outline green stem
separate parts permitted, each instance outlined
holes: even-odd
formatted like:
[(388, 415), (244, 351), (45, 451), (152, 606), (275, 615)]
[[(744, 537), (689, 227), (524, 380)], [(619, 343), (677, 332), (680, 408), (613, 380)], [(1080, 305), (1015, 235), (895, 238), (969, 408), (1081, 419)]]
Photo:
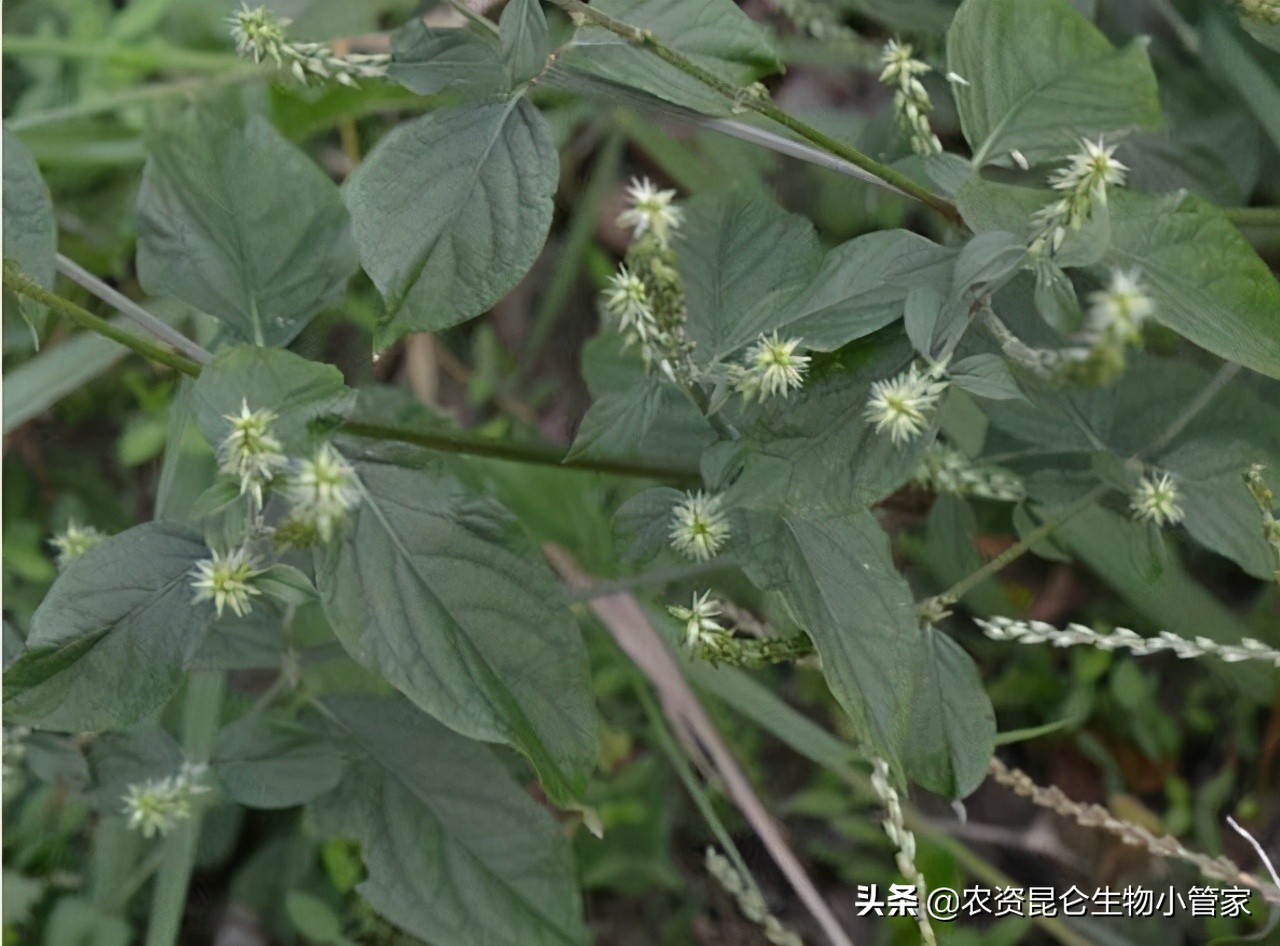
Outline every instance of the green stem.
[(661, 480), (684, 481), (696, 479), (699, 474), (696, 468), (659, 465), (640, 460), (632, 461), (567, 457), (557, 448), (543, 445), (510, 443), (461, 433), (425, 431), (380, 424), (353, 421), (341, 425), (344, 433), (366, 438), (406, 443), (439, 451), (487, 457), (523, 463)]
[(1230, 221), (1241, 227), (1280, 228), (1280, 207), (1242, 207), (1240, 208), (1224, 208), (1223, 212)]
[(159, 346), (145, 339), (118, 328), (107, 321), (90, 313), (80, 306), (43, 288), (15, 265), (6, 260), (3, 271), (3, 285), (12, 291), (42, 304), (80, 326), (112, 340), (151, 360), (193, 377), (200, 373), (200, 366), (194, 361)]
[(639, 28), (601, 12), (579, 0), (550, 0), (574, 20), (598, 26), (646, 49), (654, 55), (722, 95), (737, 108), (753, 111), (785, 127), (800, 137), (873, 175), (890, 186), (930, 207), (956, 226), (964, 227), (963, 219), (954, 204), (886, 165), (876, 161), (860, 151), (781, 110), (771, 101), (762, 86), (744, 88), (726, 81), (662, 42), (650, 31)]
[(52, 124), (86, 118), (139, 104), (209, 92), (223, 87), (269, 77), (269, 73), (256, 66), (248, 66), (243, 69), (231, 70), (219, 75), (183, 79), (170, 82), (149, 84), (71, 105), (42, 110), (16, 116), (6, 122), (11, 130), (20, 131)]
[(117, 65), (130, 66), (142, 71), (173, 69), (206, 72), (221, 72), (230, 68), (243, 65), (243, 60), (233, 54), (177, 48), (165, 45), (142, 46), (138, 45), (114, 45), (95, 40), (79, 40), (62, 37), (4, 34), (2, 50), (5, 55), (24, 56), (37, 56), (76, 60), (105, 60)]
[[(167, 837), (162, 848), (161, 861), (144, 946), (176, 946), (187, 899), (190, 879), (193, 871), (203, 814), (198, 807), (193, 814)], [(199, 763), (209, 760), (220, 725), (222, 705), (225, 692), (225, 680), (222, 671), (201, 671), (189, 674), (183, 709), (183, 747), (188, 760)]]

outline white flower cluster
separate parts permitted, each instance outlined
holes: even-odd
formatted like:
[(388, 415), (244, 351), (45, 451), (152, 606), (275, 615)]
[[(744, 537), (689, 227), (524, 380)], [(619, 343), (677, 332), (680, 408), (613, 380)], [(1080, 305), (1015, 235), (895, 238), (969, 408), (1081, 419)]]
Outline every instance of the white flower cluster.
[(322, 542), (328, 543), (334, 538), (350, 511), (359, 503), (361, 496), (356, 473), (345, 459), (329, 443), (322, 445), (312, 459), (301, 461), (296, 472), (289, 477), (285, 487), (285, 494), (290, 503), (290, 521), (314, 532)]
[(675, 202), (676, 191), (661, 189), (645, 178), (633, 179), (628, 189), (629, 206), (618, 218), (619, 224), (632, 230), (633, 236), (625, 261), (611, 279), (603, 295), (603, 309), (613, 319), (626, 347), (636, 344), (647, 369), (657, 368), (675, 383), (691, 384), (697, 375), (691, 357), (694, 346), (684, 331), (687, 319), (683, 289), (670, 244), (683, 222), (683, 211)]
[(914, 57), (914, 48), (910, 45), (891, 38), (882, 50), (880, 59), (883, 67), (879, 81), (896, 87), (894, 102), (899, 125), (908, 136), (912, 150), (918, 154), (927, 155), (940, 153), (943, 147), (930, 125), (928, 116), (932, 109), (930, 96), (918, 77), (932, 71), (928, 64)]
[(1148, 638), (1122, 626), (1109, 633), (1101, 633), (1079, 624), (1072, 623), (1061, 629), (1043, 622), (1018, 620), (1002, 617), (975, 620), (990, 639), (1028, 644), (1049, 643), (1057, 647), (1088, 646), (1107, 651), (1126, 649), (1140, 656), (1162, 652), (1170, 652), (1183, 659), (1205, 656), (1214, 656), (1226, 662), (1260, 660), (1280, 667), (1280, 652), (1255, 639), (1245, 638), (1238, 644), (1222, 644), (1203, 637), (1192, 640), (1167, 632)]
[(917, 482), (938, 492), (961, 496), (970, 496), (1001, 501), (1018, 502), (1025, 496), (1023, 481), (1013, 473), (995, 466), (979, 466), (958, 450), (941, 444), (934, 444), (927, 448), (921, 456), (915, 476)]
[(257, 63), (267, 61), (291, 72), (299, 82), (306, 83), (312, 78), (324, 80), (332, 79), (343, 85), (355, 87), (359, 78), (384, 78), (391, 56), (384, 54), (352, 54), (339, 57), (327, 44), (312, 42), (289, 42), (284, 32), (291, 21), (275, 14), (264, 7), (251, 8), (246, 4), (231, 14), (227, 21), (238, 54)]
[(272, 424), (277, 420), (277, 415), (268, 409), (250, 410), (245, 398), (239, 414), (224, 415), (224, 419), (232, 426), (217, 450), (219, 472), (238, 479), (241, 494), (251, 496), (259, 510), (263, 504), (263, 490), (289, 464), (280, 443), (271, 433)]
[(165, 836), (193, 814), (194, 798), (209, 792), (210, 788), (200, 781), (208, 768), (202, 764), (184, 763), (177, 774), (130, 785), (123, 798), (124, 806), (121, 812), (128, 815), (128, 827), (139, 830), (148, 839), (156, 835)]
[(5, 726), (3, 730), (2, 753), (2, 770), (0, 770), (0, 782), (6, 795), (21, 786), (14, 780), (20, 771), (26, 752), (25, 740), (32, 732), (27, 726)]
[(1184, 512), (1179, 503), (1179, 494), (1172, 476), (1168, 473), (1162, 472), (1143, 476), (1131, 495), (1130, 504), (1132, 517), (1140, 521), (1150, 521), (1161, 527), (1180, 523), (1184, 517)]
[(761, 402), (773, 397), (786, 397), (792, 390), (800, 388), (803, 384), (810, 360), (809, 356), (795, 353), (802, 343), (798, 338), (782, 339), (776, 331), (768, 336), (763, 335), (746, 351), (746, 365), (736, 366), (734, 388), (749, 401), (755, 399)]
[(676, 191), (672, 189), (660, 189), (647, 178), (633, 178), (627, 190), (627, 195), (630, 205), (618, 218), (618, 224), (633, 230), (633, 238), (638, 238), (647, 233), (651, 233), (662, 248), (669, 247), (671, 238), (683, 223), (683, 210), (675, 203)]
[(684, 646), (691, 651), (695, 651), (714, 635), (726, 633), (726, 628), (716, 620), (725, 612), (722, 603), (711, 596), (711, 592), (707, 591), (700, 594), (694, 593), (690, 608), (674, 605), (668, 607), (669, 613), (684, 623)]
[(69, 523), (64, 531), (50, 540), (57, 553), (56, 562), (59, 569), (64, 569), (72, 561), (99, 544), (107, 537), (93, 526), (78, 526), (74, 521)]
[(730, 532), (730, 526), (720, 497), (699, 491), (686, 493), (684, 497), (674, 508), (669, 536), (671, 546), (677, 551), (694, 561), (707, 561), (715, 556), (728, 539)]
[[(875, 759), (870, 782), (874, 790), (886, 807), (886, 816), (882, 823), (884, 831), (897, 849), (895, 860), (901, 874), (918, 889), (918, 903), (925, 904), (928, 900), (928, 892), (925, 880), (915, 861), (916, 851), (916, 841), (913, 833), (906, 827), (898, 793), (890, 781), (890, 770), (887, 760)], [(927, 910), (920, 909), (916, 917), (922, 941), (927, 946), (936, 946), (937, 941), (930, 923)]]
[(1107, 206), (1107, 186), (1123, 186), (1128, 168), (1114, 157), (1115, 145), (1107, 146), (1101, 139), (1096, 143), (1081, 139), (1081, 150), (1071, 156), (1068, 165), (1052, 173), (1048, 181), (1052, 188), (1065, 193), (1060, 199), (1037, 212), (1034, 219), (1039, 232), (1031, 247), (1033, 252), (1057, 252), (1069, 231), (1078, 229), (1089, 220), (1096, 208)]
[(251, 598), (262, 593), (252, 582), (264, 571), (246, 549), (240, 548), (225, 554), (213, 549), (210, 559), (200, 560), (191, 571), (191, 585), (196, 591), (193, 601), (197, 603), (206, 600), (214, 600), (217, 617), (221, 617), (225, 607), (229, 607), (236, 616), (243, 617), (252, 609)]
[(759, 891), (748, 884), (727, 858), (712, 847), (708, 847), (705, 856), (706, 867), (708, 872), (726, 892), (733, 896), (745, 918), (761, 927), (768, 942), (777, 946), (804, 946), (798, 934), (784, 926), (769, 910)]
[(1280, 0), (1235, 0), (1242, 16), (1265, 24), (1280, 25)]
[(948, 382), (945, 378), (945, 364), (940, 363), (926, 370), (913, 363), (907, 370), (892, 378), (875, 382), (871, 387), (865, 417), (879, 433), (888, 430), (892, 442), (896, 445), (905, 444), (920, 434), (928, 427), (939, 400), (948, 387)]

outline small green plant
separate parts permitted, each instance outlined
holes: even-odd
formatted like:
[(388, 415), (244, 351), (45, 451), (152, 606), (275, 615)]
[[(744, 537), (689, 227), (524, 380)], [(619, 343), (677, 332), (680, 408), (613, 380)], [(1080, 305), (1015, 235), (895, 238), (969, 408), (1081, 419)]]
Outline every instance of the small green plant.
[[(986, 781), (1276, 905), (1280, 889), (1230, 861), (1042, 787), (994, 758), (998, 745), (1067, 730), (1122, 795), (1122, 741), (1168, 755), (1181, 737), (1142, 667), (1178, 675), (1177, 656), (1226, 671), (1186, 685), (1199, 721), (1233, 705), (1251, 766), (1261, 765), (1258, 714), (1274, 700), (1280, 536), (1272, 486), (1280, 466), (1280, 295), (1275, 254), (1280, 194), (1274, 2), (1145, 4), (1176, 48), (1130, 36), (1126, 4), (1028, 0), (856, 4), (857, 27), (822, 3), (787, 3), (765, 24), (727, 0), (508, 0), (493, 20), (458, 2), (424, 20), (402, 3), (376, 4), (388, 35), (320, 42), (268, 8), (239, 7), (201, 50), (141, 41), (155, 23), (177, 36), (178, 5), (132, 4), (119, 14), (88, 0), (67, 16), (111, 23), (107, 46), (91, 54), (20, 3), (5, 53), (30, 72), (4, 132), (4, 204), (8, 434), (60, 402), (68, 419), (109, 387), (133, 418), (116, 452), (148, 475), (129, 504), (96, 503), (66, 461), (79, 508), (46, 509), (51, 481), (23, 470), (6, 519), (5, 728), (5, 813), (20, 825), (6, 852), (6, 943), (21, 932), (85, 943), (184, 943), (193, 875), (231, 857), (243, 818), (277, 832), (238, 869), (237, 889), (287, 942), (571, 946), (594, 941), (583, 890), (666, 889), (662, 942), (692, 942), (667, 837), (664, 778), (636, 764), (637, 740), (663, 754), (694, 804), (707, 874), (757, 942), (852, 942), (824, 900), (878, 851), (882, 883), (927, 903), (935, 871), (1001, 876), (911, 806), (912, 787), (960, 804)], [(701, 706), (703, 697), (750, 720), (808, 758), (817, 771), (789, 804), (834, 826), (796, 857)], [(884, 105), (852, 144), (837, 122), (784, 109), (770, 92), (787, 58), (798, 71), (836, 50), (854, 57)], [(142, 173), (64, 166), (51, 128), (113, 115)], [(585, 379), (589, 403), (565, 450), (542, 441), (558, 382), (537, 375), (552, 340)], [(1092, 577), (1103, 603), (1080, 615), (1036, 601), (1030, 561)], [(1213, 845), (1226, 801), (1258, 800), (1243, 777), (1193, 805), (1168, 764), (1163, 789)], [(599, 329), (579, 354), (556, 326), (587, 275)], [(817, 166), (837, 208), (784, 209), (776, 179), (808, 174)], [(749, 825), (787, 883), (767, 899), (733, 841)], [(734, 136), (683, 142), (645, 124), (624, 172), (620, 136), (652, 114)], [(505, 348), (490, 312), (526, 290), (537, 300), (523, 341)], [(91, 62), (73, 103), (31, 63), (46, 54)], [(886, 921), (900, 941), (953, 942), (921, 909)], [(118, 383), (119, 345), (146, 359), (165, 384)], [(1092, 942), (1087, 926), (1039, 916), (1043, 934), (1066, 944)], [(1190, 90), (1209, 77), (1233, 91), (1224, 119)], [(432, 397), (443, 369), (463, 392), (453, 413)], [(104, 233), (86, 187), (122, 216)], [(829, 721), (838, 739), (795, 712), (781, 695)], [(55, 851), (30, 826), (60, 819)], [(762, 171), (774, 151), (805, 162)], [(770, 753), (748, 767), (768, 787)], [(72, 262), (93, 261), (124, 293)], [(800, 861), (833, 867), (817, 885)], [(743, 814), (727, 827), (717, 793)], [(302, 27), (322, 15), (295, 3)]]

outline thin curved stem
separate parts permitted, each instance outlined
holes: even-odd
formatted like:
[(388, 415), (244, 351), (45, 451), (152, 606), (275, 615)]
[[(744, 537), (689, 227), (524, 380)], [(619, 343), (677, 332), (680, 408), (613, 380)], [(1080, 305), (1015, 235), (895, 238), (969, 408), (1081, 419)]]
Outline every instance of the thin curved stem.
[(963, 219), (954, 204), (903, 174), (873, 159), (864, 153), (781, 110), (769, 98), (762, 86), (740, 87), (724, 80), (681, 53), (664, 44), (649, 30), (641, 29), (598, 10), (579, 0), (550, 0), (578, 23), (586, 23), (603, 28), (639, 46), (725, 97), (737, 109), (753, 111), (781, 125), (800, 137), (865, 171), (902, 193), (919, 201), (937, 212), (954, 225), (964, 227)]
[(193, 377), (200, 373), (200, 365), (195, 361), (161, 347), (148, 340), (122, 330), (78, 305), (43, 288), (13, 263), (6, 261), (3, 272), (3, 285), (12, 291), (42, 304), (78, 325), (114, 341), (151, 360)]

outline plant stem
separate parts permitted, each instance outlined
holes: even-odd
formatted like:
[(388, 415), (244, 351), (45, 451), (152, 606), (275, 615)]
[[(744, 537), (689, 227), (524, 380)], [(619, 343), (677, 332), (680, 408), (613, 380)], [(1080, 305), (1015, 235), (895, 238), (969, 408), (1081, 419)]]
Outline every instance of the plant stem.
[(361, 437), (406, 443), (439, 451), (486, 457), (523, 463), (661, 480), (686, 481), (696, 479), (699, 474), (697, 468), (668, 466), (638, 460), (634, 461), (567, 457), (557, 448), (538, 444), (518, 444), (460, 433), (418, 430), (388, 425), (354, 421), (342, 424), (342, 432)]
[(779, 109), (760, 86), (744, 88), (725, 81), (686, 56), (662, 43), (651, 31), (639, 28), (602, 12), (579, 0), (550, 0), (553, 4), (565, 11), (575, 23), (583, 22), (598, 26), (646, 49), (659, 58), (724, 96), (735, 108), (753, 111), (785, 127), (802, 138), (868, 172), (892, 187), (930, 207), (954, 225), (963, 227), (964, 223), (954, 204), (917, 183), (910, 178)]
[(193, 377), (200, 373), (200, 366), (194, 361), (159, 346), (148, 340), (122, 330), (103, 319), (90, 313), (80, 306), (43, 288), (14, 264), (6, 261), (3, 270), (3, 285), (12, 291), (42, 304), (80, 326), (95, 332), (124, 346), (151, 360)]
[(205, 364), (212, 359), (211, 353), (185, 336), (62, 254), (57, 254), (56, 263), (58, 271), (135, 322), (159, 340), (170, 345), (201, 365)]
[(1230, 221), (1241, 227), (1280, 228), (1280, 207), (1243, 207), (1241, 208), (1223, 208), (1224, 213)]
[[(198, 807), (190, 817), (169, 835), (164, 844), (145, 942), (145, 946), (175, 946), (187, 900), (189, 884), (194, 865), (203, 814)], [(189, 674), (183, 707), (183, 747), (188, 760), (199, 763), (208, 761), (220, 725), (225, 686), (224, 674), (220, 671), (200, 671)]]
[(94, 40), (76, 40), (63, 37), (4, 34), (2, 47), (4, 55), (45, 57), (78, 60), (103, 60), (144, 71), (168, 69), (208, 72), (221, 72), (238, 65), (243, 65), (243, 60), (233, 54), (171, 47), (162, 45), (114, 45)]
[(229, 70), (225, 73), (206, 77), (187, 78), (170, 82), (145, 84), (113, 94), (70, 105), (41, 110), (19, 115), (6, 121), (11, 130), (19, 131), (56, 123), (86, 118), (139, 104), (211, 91), (225, 86), (266, 78), (271, 74), (251, 65), (243, 69)]

